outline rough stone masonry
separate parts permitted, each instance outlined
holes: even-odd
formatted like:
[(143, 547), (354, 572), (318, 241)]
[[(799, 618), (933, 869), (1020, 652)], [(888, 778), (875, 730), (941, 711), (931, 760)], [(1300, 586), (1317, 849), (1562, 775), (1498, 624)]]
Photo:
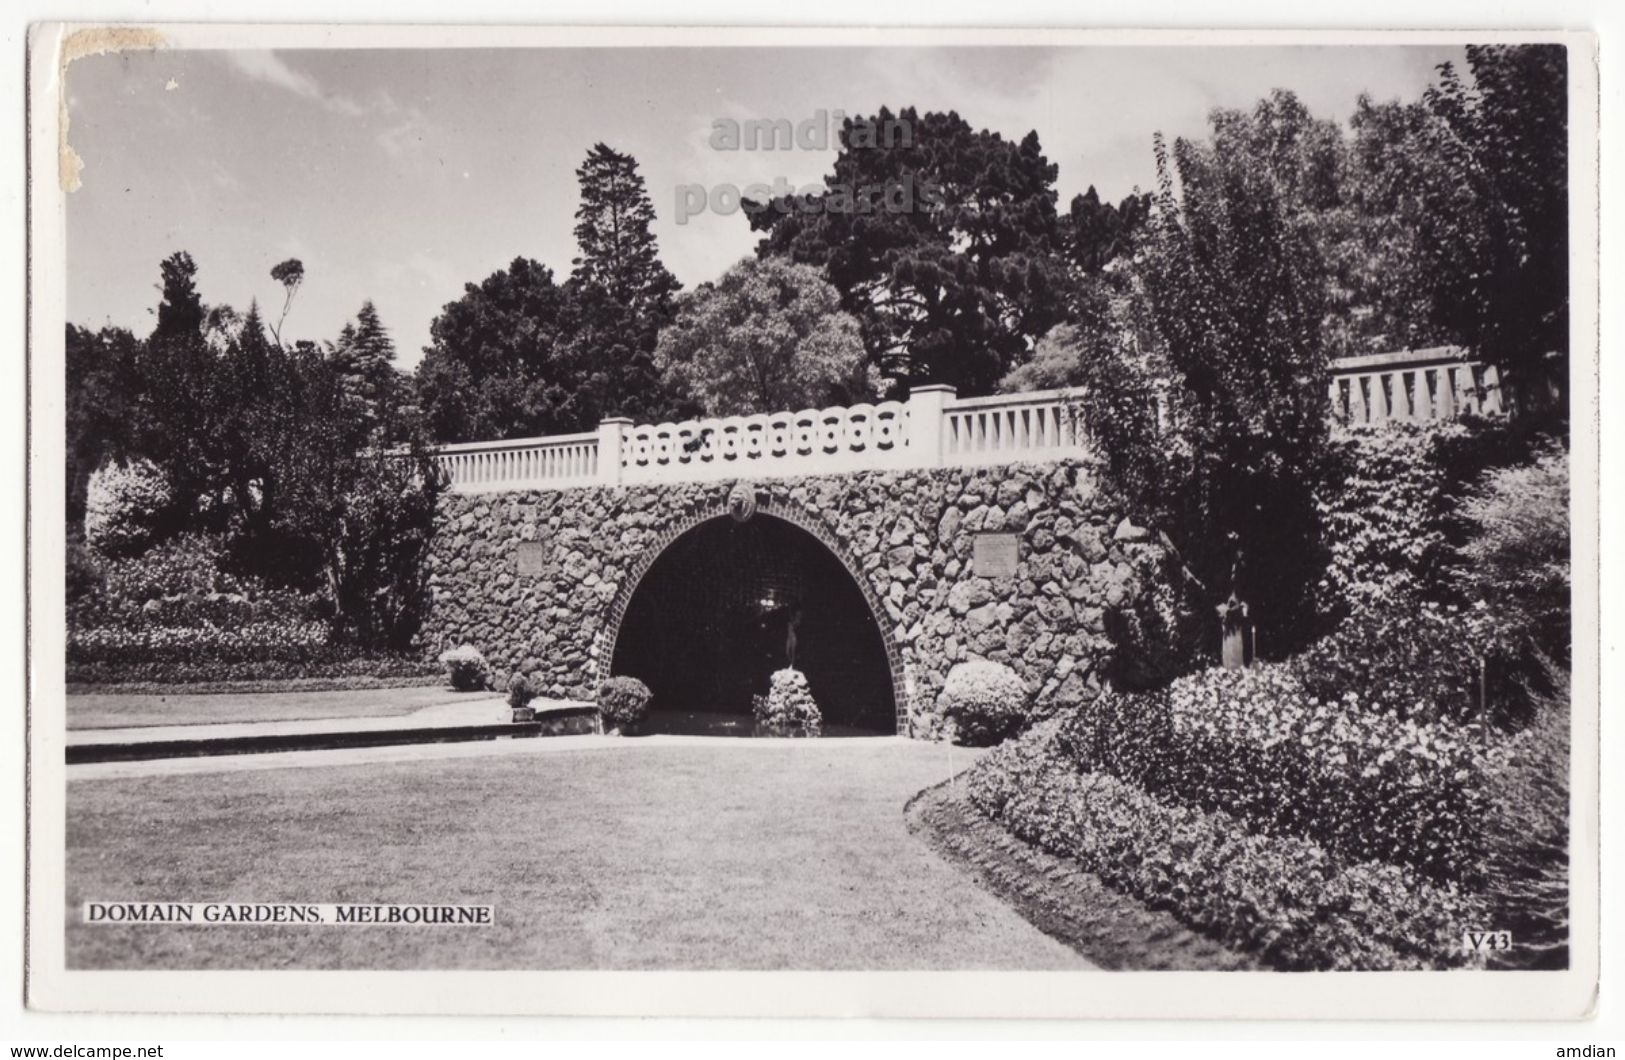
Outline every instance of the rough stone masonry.
[[(937, 696), (952, 665), (976, 657), (1007, 663), (1023, 676), (1041, 709), (1076, 703), (1095, 694), (1122, 653), (1135, 651), (1165, 594), (1165, 556), (1100, 485), (1090, 464), (1074, 462), (861, 472), (809, 477), (446, 495), (429, 565), (433, 601), (423, 639), (433, 653), (464, 642), (483, 651), (499, 681), (518, 668), (539, 682), (546, 696), (590, 699), (607, 670), (621, 617), (641, 575), (679, 534), (711, 518), (728, 518), (730, 494), (755, 496), (758, 517), (782, 517), (811, 532), (840, 557), (875, 610), (893, 670), (900, 733), (928, 737), (938, 732)], [(1014, 534), (1015, 555), (999, 540), (1000, 568), (1014, 560), (1014, 573), (982, 577), (974, 559), (979, 535)]]

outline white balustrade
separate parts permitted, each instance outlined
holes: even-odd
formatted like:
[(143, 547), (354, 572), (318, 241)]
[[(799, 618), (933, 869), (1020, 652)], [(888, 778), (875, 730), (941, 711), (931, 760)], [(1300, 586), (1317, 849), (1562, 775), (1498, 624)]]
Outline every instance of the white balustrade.
[[(870, 470), (1053, 461), (1079, 455), (1090, 447), (1077, 406), (1078, 391), (1061, 390), (959, 399), (950, 386), (915, 387), (906, 401), (641, 425), (619, 418), (606, 419), (594, 433), (446, 446), (437, 455), (455, 490), (469, 492), (833, 474)], [(1418, 422), (1469, 413), (1498, 413), (1503, 409), (1495, 368), (1465, 359), (1452, 347), (1347, 358), (1332, 363), (1328, 397), (1333, 417), (1344, 423)], [(1157, 421), (1165, 423), (1170, 415), (1166, 395), (1158, 393)]]
[(598, 477), (599, 434), (595, 432), (503, 441), (442, 446), (437, 452), (436, 459), (449, 478), (452, 488), (459, 492), (479, 492), (526, 489), (558, 489), (596, 484)]
[(1343, 423), (1357, 425), (1449, 419), (1463, 413), (1496, 414), (1504, 411), (1497, 368), (1464, 357), (1461, 351), (1450, 346), (1420, 350), (1344, 358), (1330, 363), (1329, 397), (1334, 418)]
[(833, 473), (902, 466), (908, 462), (909, 404), (892, 401), (841, 407), (625, 427), (620, 442), (620, 482), (627, 483)]
[(1051, 460), (1081, 452), (1087, 445), (1074, 399), (1069, 391), (1047, 391), (959, 400), (946, 404), (942, 429), (943, 463), (957, 465), (972, 465)]

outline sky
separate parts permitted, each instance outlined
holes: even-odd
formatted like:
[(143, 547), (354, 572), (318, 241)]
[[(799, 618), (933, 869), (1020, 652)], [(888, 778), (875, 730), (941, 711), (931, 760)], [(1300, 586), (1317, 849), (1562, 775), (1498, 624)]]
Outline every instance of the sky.
[(1034, 128), (1058, 174), (1059, 207), (1091, 185), (1111, 201), (1155, 183), (1152, 136), (1203, 136), (1213, 107), (1248, 107), (1274, 88), (1291, 88), (1316, 115), (1346, 121), (1362, 91), (1380, 100), (1418, 97), (1440, 62), (1460, 59), (1457, 48), (1374, 46), (1150, 48), (1088, 47), (592, 48), (125, 52), (76, 60), (67, 72), (69, 142), (83, 160), (82, 186), (68, 198), (68, 320), (94, 328), (113, 323), (147, 335), (155, 320), (159, 261), (178, 249), (193, 255), (204, 301), (244, 309), (254, 299), (275, 322), (284, 296), (269, 270), (289, 256), (302, 260), (306, 277), (283, 326), (283, 339), (331, 340), (367, 299), (374, 301), (407, 369), (418, 361), (441, 307), (518, 255), (536, 259), (567, 277), (574, 254), (575, 168), (599, 141), (636, 157), (651, 194), (663, 261), (687, 288), (715, 278), (757, 242), (743, 213), (682, 215), (685, 187), (817, 181), (832, 171), (834, 150), (717, 150), (711, 144), (715, 121), (769, 119), (816, 122), (821, 113), (873, 114), (880, 106), (958, 111), (971, 125), (1018, 139)]

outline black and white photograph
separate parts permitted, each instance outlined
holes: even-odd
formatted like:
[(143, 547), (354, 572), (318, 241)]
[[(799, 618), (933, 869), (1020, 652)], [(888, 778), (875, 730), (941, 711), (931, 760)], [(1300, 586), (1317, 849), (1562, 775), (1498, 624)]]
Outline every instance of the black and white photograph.
[[(36, 27), (30, 61), (52, 128), (32, 130), (30, 860), (33, 1004), (134, 1009), (810, 1014), (872, 997), (874, 1014), (1117, 1014), (1437, 1015), (1490, 1009), (1543, 1019), (1581, 1016), (1598, 981), (1597, 677), (1595, 40), (1586, 34), (1149, 35), (540, 30), (426, 33), (251, 27)], [(612, 990), (558, 985), (577, 973), (737, 973), (738, 992), (695, 986), (666, 1002), (631, 974)], [(384, 989), (325, 987), (310, 972), (445, 974)], [(911, 985), (872, 973), (988, 973), (991, 987)], [(853, 973), (798, 996), (775, 972)], [(504, 972), (497, 990), (459, 976)]]

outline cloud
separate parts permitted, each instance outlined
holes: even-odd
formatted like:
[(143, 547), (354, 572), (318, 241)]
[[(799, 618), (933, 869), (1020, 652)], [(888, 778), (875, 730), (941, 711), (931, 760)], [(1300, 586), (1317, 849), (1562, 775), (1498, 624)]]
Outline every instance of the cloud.
[(367, 112), (367, 108), (349, 97), (325, 92), (317, 81), (309, 75), (293, 68), (273, 51), (253, 50), (232, 50), (225, 53), (227, 62), (236, 71), (252, 80), (275, 86), (303, 98), (313, 101), (334, 112), (351, 116), (359, 116)]
[(410, 153), (415, 153), (423, 149), (425, 136), (432, 131), (432, 127), (423, 114), (414, 107), (402, 111), (402, 120), (387, 126), (376, 135), (375, 141), (384, 152), (392, 158), (398, 159)]

